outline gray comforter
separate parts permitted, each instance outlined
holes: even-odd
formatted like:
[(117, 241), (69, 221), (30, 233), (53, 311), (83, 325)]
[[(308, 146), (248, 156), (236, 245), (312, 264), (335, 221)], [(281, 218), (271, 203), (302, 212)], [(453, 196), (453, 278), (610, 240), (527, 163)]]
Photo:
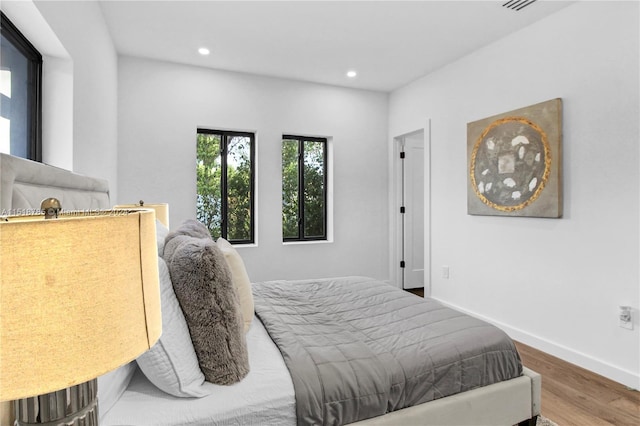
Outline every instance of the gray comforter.
[(520, 376), (523, 368), (513, 343), (504, 332), (487, 323), (446, 307), (430, 299), (423, 299), (371, 278), (349, 276), (348, 278), (297, 281), (275, 281), (253, 284), (256, 312), (280, 350), (291, 374), (295, 390), (298, 425), (339, 425), (353, 422), (450, 395)]

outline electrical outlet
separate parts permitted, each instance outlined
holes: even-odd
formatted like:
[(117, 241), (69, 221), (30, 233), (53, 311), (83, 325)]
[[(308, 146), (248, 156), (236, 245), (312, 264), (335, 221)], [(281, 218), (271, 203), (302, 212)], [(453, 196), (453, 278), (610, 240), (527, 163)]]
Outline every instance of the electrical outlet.
[(449, 279), (449, 266), (445, 265), (443, 265), (442, 268), (442, 277), (445, 279)]
[(633, 326), (632, 309), (630, 306), (620, 306), (619, 317), (619, 326), (626, 329), (633, 330)]

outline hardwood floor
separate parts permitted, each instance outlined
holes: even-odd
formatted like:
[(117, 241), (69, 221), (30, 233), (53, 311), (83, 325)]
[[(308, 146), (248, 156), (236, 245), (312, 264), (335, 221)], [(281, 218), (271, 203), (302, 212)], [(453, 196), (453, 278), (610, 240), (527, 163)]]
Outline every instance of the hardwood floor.
[(418, 288), (414, 289), (411, 289), (405, 290), (416, 295), (421, 296), (419, 297), (424, 297), (424, 289), (422, 288)]
[[(517, 348), (520, 354), (524, 365), (542, 375), (542, 397), (541, 409), (542, 415), (554, 421), (560, 426), (640, 426), (640, 392), (628, 389), (623, 385), (516, 341)], [(424, 298), (423, 288), (409, 291)]]
[(518, 342), (515, 342), (524, 365), (542, 375), (542, 402), (541, 409), (543, 416), (550, 418), (561, 426), (598, 426), (602, 425), (629, 426), (635, 426), (640, 425), (640, 392), (628, 389), (623, 385)]

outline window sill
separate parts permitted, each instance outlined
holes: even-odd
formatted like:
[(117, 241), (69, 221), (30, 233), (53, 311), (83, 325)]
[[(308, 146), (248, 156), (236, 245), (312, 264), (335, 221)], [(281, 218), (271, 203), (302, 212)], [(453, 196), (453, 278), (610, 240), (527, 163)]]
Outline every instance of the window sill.
[(234, 249), (245, 248), (253, 248), (258, 247), (258, 244), (256, 243), (253, 243), (249, 244), (231, 244)]
[(307, 241), (290, 241), (282, 242), (283, 246), (292, 245), (300, 245), (319, 244), (329, 244), (334, 242), (330, 240), (309, 240)]

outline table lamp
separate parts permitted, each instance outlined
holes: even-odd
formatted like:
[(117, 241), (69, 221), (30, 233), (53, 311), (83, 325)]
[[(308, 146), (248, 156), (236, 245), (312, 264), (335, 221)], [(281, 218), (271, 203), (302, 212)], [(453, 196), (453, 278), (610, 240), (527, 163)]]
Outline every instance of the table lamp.
[(169, 229), (169, 207), (167, 203), (161, 203), (153, 204), (145, 203), (142, 199), (136, 204), (123, 204), (114, 206), (114, 209), (137, 209), (142, 208), (153, 209), (156, 214), (156, 218), (164, 225)]
[(129, 362), (153, 346), (161, 334), (161, 320), (154, 210), (69, 211), (60, 213), (54, 203), (43, 203), (43, 214), (0, 217), (0, 401), (14, 400), (17, 424), (76, 425), (98, 425), (98, 415), (96, 378)]

